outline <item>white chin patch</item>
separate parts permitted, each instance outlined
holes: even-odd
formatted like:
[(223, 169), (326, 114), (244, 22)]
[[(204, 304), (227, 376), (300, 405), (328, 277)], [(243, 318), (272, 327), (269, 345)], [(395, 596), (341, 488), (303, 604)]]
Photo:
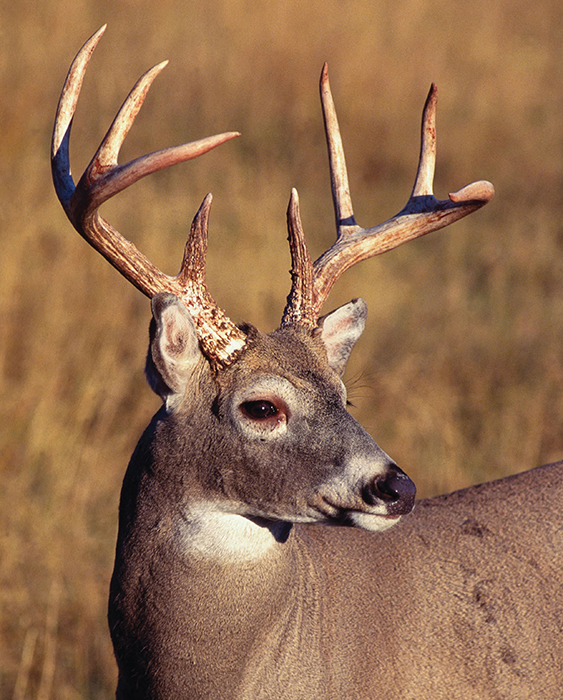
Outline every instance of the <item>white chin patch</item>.
[(368, 531), (375, 532), (380, 532), (390, 528), (400, 520), (401, 516), (384, 516), (365, 513), (355, 511), (348, 514), (348, 518), (355, 526)]

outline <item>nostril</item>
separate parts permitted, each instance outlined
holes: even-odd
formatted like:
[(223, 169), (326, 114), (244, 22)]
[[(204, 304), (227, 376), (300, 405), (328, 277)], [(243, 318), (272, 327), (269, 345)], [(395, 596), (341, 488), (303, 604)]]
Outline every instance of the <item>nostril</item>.
[(410, 512), (413, 506), (416, 493), (416, 489), (415, 485), (407, 475), (394, 464), (385, 475), (377, 478), (367, 484), (363, 490), (363, 497), (366, 502), (371, 505), (375, 505), (382, 502), (386, 504), (389, 514), (400, 514)]

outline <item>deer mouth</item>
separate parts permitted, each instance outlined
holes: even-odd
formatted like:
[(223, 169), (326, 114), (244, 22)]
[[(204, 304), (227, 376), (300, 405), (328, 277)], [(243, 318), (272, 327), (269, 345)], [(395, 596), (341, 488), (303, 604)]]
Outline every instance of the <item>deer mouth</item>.
[[(399, 521), (403, 513), (391, 513), (387, 511), (386, 506), (359, 506), (356, 504), (351, 507), (344, 507), (333, 503), (325, 497), (322, 497), (322, 502), (315, 505), (315, 509), (321, 517), (320, 519), (326, 524), (337, 526), (359, 527), (363, 529), (374, 530), (384, 529)], [(405, 514), (413, 509), (411, 506)]]
[(356, 507), (348, 508), (344, 508), (333, 504), (328, 500), (323, 498), (323, 503), (315, 509), (321, 516), (321, 522), (326, 525), (340, 527), (352, 527), (361, 529), (372, 532), (380, 532), (385, 530), (396, 524), (401, 519), (402, 514), (384, 512), (386, 511), (382, 508), (366, 507), (360, 508)]

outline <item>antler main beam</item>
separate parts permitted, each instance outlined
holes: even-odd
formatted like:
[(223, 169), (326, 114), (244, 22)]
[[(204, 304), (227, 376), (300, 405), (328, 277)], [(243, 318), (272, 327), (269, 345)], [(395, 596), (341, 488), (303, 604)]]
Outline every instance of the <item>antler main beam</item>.
[[(100, 216), (97, 209), (107, 200), (149, 174), (196, 157), (237, 136), (239, 132), (229, 132), (148, 154), (122, 165), (118, 164), (119, 151), (145, 99), (152, 82), (168, 63), (163, 62), (145, 73), (137, 82), (123, 104), (87, 168), (76, 186), (70, 171), (69, 144), (71, 127), (86, 69), (93, 53), (106, 28), (102, 26), (84, 45), (72, 63), (60, 97), (53, 134), (51, 154), (54, 185), (65, 212), (77, 231), (123, 275), (149, 298), (160, 292), (170, 292), (183, 299), (194, 319), (203, 348), (210, 360), (219, 365), (228, 365), (245, 344), (246, 335), (232, 323), (211, 297), (205, 284), (205, 258), (207, 247), (207, 224), (211, 199), (209, 194), (194, 219), (180, 272), (176, 277), (167, 275), (157, 268), (129, 241)], [(197, 267), (193, 262), (193, 252), (197, 251)]]
[[(413, 190), (405, 207), (391, 219), (377, 226), (365, 229), (356, 224), (350, 193), (343, 146), (328, 77), (328, 69), (325, 63), (321, 74), (320, 89), (328, 151), (332, 193), (337, 229), (337, 238), (334, 244), (313, 263), (313, 289), (310, 313), (299, 312), (299, 318), (307, 317), (309, 325), (319, 316), (322, 307), (333, 285), (344, 272), (356, 263), (394, 248), (408, 241), (444, 227), (484, 206), (494, 195), (494, 189), (491, 183), (484, 181), (474, 182), (449, 195), (449, 200), (437, 200), (433, 194), (433, 183), (436, 155), (436, 117), (437, 87), (432, 85), (423, 111), (420, 156)], [(283, 325), (299, 322), (295, 313), (295, 294), (292, 289), (284, 314)], [(307, 263), (294, 261), (294, 268), (303, 267)], [(299, 217), (298, 209), (295, 205), (292, 209), (294, 217)]]

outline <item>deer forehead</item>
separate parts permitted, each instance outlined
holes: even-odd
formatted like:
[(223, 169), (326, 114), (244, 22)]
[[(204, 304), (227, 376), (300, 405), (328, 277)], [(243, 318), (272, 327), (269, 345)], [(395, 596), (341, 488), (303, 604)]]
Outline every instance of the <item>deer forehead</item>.
[(256, 331), (240, 358), (217, 380), (225, 386), (250, 383), (259, 376), (263, 378), (267, 376), (284, 379), (298, 390), (314, 390), (321, 387), (326, 390), (334, 391), (341, 396), (345, 396), (344, 385), (336, 373), (329, 367), (326, 352), (320, 335), (306, 332), (299, 328), (284, 328), (267, 335)]

